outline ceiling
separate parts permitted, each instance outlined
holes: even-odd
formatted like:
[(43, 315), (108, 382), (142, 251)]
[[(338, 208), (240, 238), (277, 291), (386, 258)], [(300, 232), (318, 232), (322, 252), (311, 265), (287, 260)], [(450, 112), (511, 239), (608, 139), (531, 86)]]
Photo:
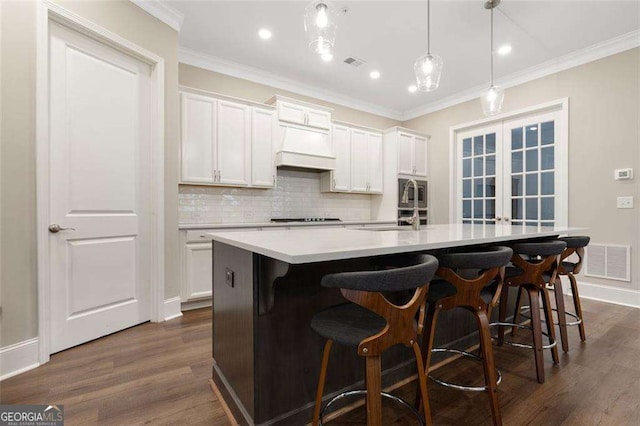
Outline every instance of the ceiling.
[[(303, 26), (303, 11), (308, 1), (194, 1), (184, 0), (165, 2), (185, 16), (179, 38), (180, 47), (249, 67), (365, 104), (376, 105), (398, 116), (425, 106), (435, 104), (460, 93), (488, 85), (489, 75), (489, 12), (483, 8), (483, 0), (465, 1), (431, 1), (431, 51), (443, 58), (444, 68), (439, 89), (429, 93), (408, 93), (408, 86), (414, 83), (413, 61), (426, 52), (426, 1), (333, 1), (338, 8), (348, 7), (348, 12), (339, 16), (333, 62), (324, 62), (307, 48)], [(640, 1), (535, 1), (503, 0), (495, 14), (495, 47), (510, 43), (513, 49), (510, 55), (495, 57), (495, 77), (497, 82), (541, 64), (546, 64), (571, 53), (635, 31), (640, 41)], [(350, 55), (362, 59), (367, 63), (356, 68), (342, 62)], [(274, 35), (268, 42), (257, 37), (260, 28), (269, 28)], [(368, 73), (375, 68), (383, 75), (377, 80), (371, 80)]]

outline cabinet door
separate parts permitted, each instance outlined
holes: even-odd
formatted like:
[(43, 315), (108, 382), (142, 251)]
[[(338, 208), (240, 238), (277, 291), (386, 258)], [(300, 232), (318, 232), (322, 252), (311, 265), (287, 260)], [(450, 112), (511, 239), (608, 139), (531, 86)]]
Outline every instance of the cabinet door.
[(414, 175), (425, 177), (427, 176), (427, 140), (428, 139), (416, 136), (414, 139)]
[(330, 129), (331, 123), (331, 115), (329, 112), (320, 110), (308, 109), (307, 112), (307, 125), (314, 127), (325, 129)]
[(403, 133), (398, 133), (398, 141), (397, 145), (398, 149), (398, 173), (412, 175), (413, 173), (413, 141), (414, 137), (412, 135)]
[(248, 185), (249, 178), (249, 159), (248, 155), (250, 147), (249, 115), (250, 111), (248, 106), (225, 101), (218, 101), (217, 116), (217, 169), (219, 172), (219, 183), (234, 185)]
[(255, 186), (269, 187), (273, 187), (275, 182), (275, 170), (272, 144), (273, 144), (275, 125), (274, 112), (253, 107), (252, 112), (251, 146), (252, 164), (251, 168), (252, 172), (251, 184)]
[(355, 192), (367, 192), (367, 147), (368, 141), (366, 132), (358, 129), (351, 129), (351, 190)]
[(204, 243), (186, 244), (185, 248), (186, 284), (183, 295), (187, 300), (191, 300), (200, 298), (211, 297), (212, 293), (211, 283), (212, 271), (212, 243)]
[(374, 193), (382, 193), (383, 189), (383, 146), (382, 137), (380, 134), (370, 133), (368, 135), (367, 163), (368, 173), (369, 192)]
[(214, 183), (215, 131), (215, 116), (216, 100), (208, 98), (183, 93), (181, 109), (181, 182), (202, 183)]
[(277, 106), (278, 112), (278, 116), (279, 120), (303, 125), (306, 124), (306, 108), (299, 105), (294, 104), (286, 102), (278, 101)]
[(336, 168), (332, 173), (331, 189), (337, 191), (349, 191), (350, 187), (351, 155), (351, 132), (348, 127), (340, 126), (334, 126), (332, 131), (333, 147), (336, 158)]

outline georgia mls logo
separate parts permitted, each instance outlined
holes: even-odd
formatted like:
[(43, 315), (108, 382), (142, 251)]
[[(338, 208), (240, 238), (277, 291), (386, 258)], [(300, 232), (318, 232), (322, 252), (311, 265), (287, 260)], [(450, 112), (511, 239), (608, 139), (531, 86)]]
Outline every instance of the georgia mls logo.
[(64, 405), (0, 405), (0, 426), (59, 426), (64, 425)]

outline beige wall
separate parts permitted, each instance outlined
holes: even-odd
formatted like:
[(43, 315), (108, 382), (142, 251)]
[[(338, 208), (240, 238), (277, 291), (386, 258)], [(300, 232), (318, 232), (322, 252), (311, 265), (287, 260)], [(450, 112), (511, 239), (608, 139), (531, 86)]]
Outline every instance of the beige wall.
[[(587, 227), (593, 242), (632, 245), (632, 283), (596, 279), (588, 276), (585, 281), (640, 290), (640, 197), (640, 48), (631, 50), (514, 87), (506, 90), (503, 113), (565, 97), (569, 98), (569, 220), (571, 226)], [(449, 127), (484, 118), (478, 99), (407, 121), (402, 125), (433, 135), (430, 144), (430, 160), (432, 215), (435, 223), (449, 222), (449, 196), (450, 192), (449, 169)], [(630, 181), (613, 181), (614, 168), (634, 167), (636, 178)], [(616, 209), (616, 197), (634, 195), (636, 207), (630, 210)]]
[[(2, 127), (0, 151), (1, 167), (1, 240), (0, 289), (3, 313), (0, 325), (0, 348), (37, 336), (36, 204), (35, 159), (35, 113), (36, 3), (31, 1), (3, 3), (1, 27), (2, 83)], [(179, 270), (178, 255), (177, 183), (178, 147), (178, 101), (177, 32), (146, 13), (128, 0), (77, 2), (59, 1), (65, 8), (119, 35), (165, 59), (165, 257), (165, 299), (178, 295)]]
[(257, 83), (181, 63), (179, 63), (179, 83), (182, 85), (213, 92), (259, 102), (264, 102), (277, 94), (333, 108), (332, 119), (384, 130), (390, 127), (400, 125), (399, 121), (316, 99)]

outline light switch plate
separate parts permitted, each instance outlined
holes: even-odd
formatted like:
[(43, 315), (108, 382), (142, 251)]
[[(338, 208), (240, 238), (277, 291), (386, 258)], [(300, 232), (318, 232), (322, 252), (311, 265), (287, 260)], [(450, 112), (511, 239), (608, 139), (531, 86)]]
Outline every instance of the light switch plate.
[(620, 209), (633, 209), (634, 207), (634, 200), (633, 196), (627, 196), (623, 197), (617, 197), (617, 208)]

